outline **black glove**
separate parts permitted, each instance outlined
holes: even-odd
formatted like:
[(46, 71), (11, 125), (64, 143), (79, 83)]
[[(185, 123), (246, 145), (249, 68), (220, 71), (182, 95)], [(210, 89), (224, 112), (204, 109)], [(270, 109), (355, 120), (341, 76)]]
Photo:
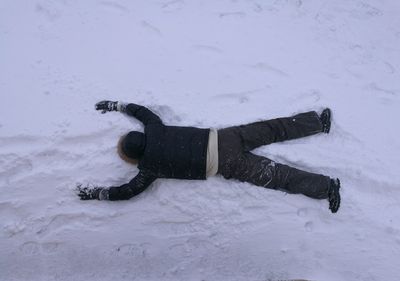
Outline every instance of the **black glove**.
[(95, 109), (98, 110), (102, 110), (102, 114), (106, 113), (108, 111), (115, 111), (119, 110), (117, 108), (118, 102), (114, 101), (110, 101), (104, 100), (105, 101), (101, 101), (97, 103), (96, 102)]
[(93, 188), (87, 187), (82, 187), (81, 185), (77, 185), (77, 193), (81, 200), (99, 200), (99, 195), (102, 188), (97, 187)]

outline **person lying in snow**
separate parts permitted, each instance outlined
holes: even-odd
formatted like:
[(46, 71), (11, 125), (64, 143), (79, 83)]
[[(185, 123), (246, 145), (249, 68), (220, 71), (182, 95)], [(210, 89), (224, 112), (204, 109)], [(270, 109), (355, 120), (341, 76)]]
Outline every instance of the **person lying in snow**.
[(220, 129), (206, 129), (191, 127), (166, 126), (158, 116), (145, 107), (131, 103), (127, 104), (113, 101), (101, 101), (96, 104), (95, 108), (103, 113), (110, 111), (119, 111), (136, 118), (144, 124), (144, 133), (132, 131), (120, 139), (118, 146), (119, 153), (122, 158), (138, 165), (139, 172), (129, 183), (108, 188), (96, 187), (92, 188), (78, 186), (78, 194), (82, 200), (126, 200), (141, 193), (154, 181), (159, 178), (168, 178), (198, 180), (204, 180), (211, 176), (219, 174), (228, 179), (233, 179), (268, 188), (281, 190), (288, 193), (297, 194), (303, 194), (314, 199), (328, 199), (331, 212), (336, 214), (340, 205), (340, 181), (323, 175), (307, 172), (275, 162), (267, 158), (251, 153), (257, 147), (277, 142), (299, 138), (321, 133), (329, 133), (331, 122), (331, 112), (329, 108), (324, 109), (320, 116), (314, 111), (298, 114), (291, 117), (274, 119)]

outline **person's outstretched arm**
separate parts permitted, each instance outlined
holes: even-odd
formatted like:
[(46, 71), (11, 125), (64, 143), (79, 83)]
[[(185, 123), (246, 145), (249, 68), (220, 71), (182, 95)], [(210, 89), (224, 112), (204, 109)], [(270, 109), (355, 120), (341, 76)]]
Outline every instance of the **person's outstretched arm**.
[(78, 196), (83, 200), (108, 200), (112, 201), (123, 200), (127, 200), (139, 194), (145, 190), (150, 184), (156, 180), (156, 177), (149, 173), (145, 171), (141, 170), (136, 177), (132, 179), (129, 183), (117, 187), (103, 188), (99, 187), (91, 188), (86, 187), (82, 188), (83, 187), (78, 186)]
[(121, 102), (111, 101), (104, 100), (99, 102), (95, 105), (96, 110), (101, 110), (101, 113), (105, 113), (108, 111), (118, 111), (123, 112), (130, 116), (135, 117), (145, 125), (153, 123), (162, 123), (161, 119), (154, 113), (147, 108), (143, 106), (132, 103), (125, 104)]
[(156, 180), (156, 177), (149, 173), (145, 171), (141, 170), (135, 178), (134, 178), (128, 183), (118, 187), (110, 187), (108, 191), (108, 200), (114, 201), (119, 200), (126, 200), (131, 198), (139, 194), (145, 190), (150, 184)]

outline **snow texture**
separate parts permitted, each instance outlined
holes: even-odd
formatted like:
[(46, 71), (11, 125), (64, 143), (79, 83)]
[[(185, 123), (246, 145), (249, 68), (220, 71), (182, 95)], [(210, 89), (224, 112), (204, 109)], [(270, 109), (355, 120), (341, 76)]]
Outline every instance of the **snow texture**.
[[(275, 280), (299, 278), (322, 281), (339, 280), (398, 280), (400, 264), (400, 143), (399, 139), (400, 79), (400, 2), (393, 0), (340, 0), (336, 1), (300, 0), (253, 0), (213, 1), (43, 0), (25, 1), (1, 0), (0, 5), (0, 187), (0, 280), (74, 280)], [(98, 114), (93, 105), (103, 99), (139, 103), (148, 106), (162, 117), (166, 124), (218, 128), (331, 107), (333, 114), (331, 133), (263, 147), (255, 152), (277, 161), (310, 171), (340, 178), (342, 183), (342, 206), (336, 215), (330, 213), (327, 200), (320, 201), (214, 177), (206, 181), (157, 180), (149, 189), (137, 197), (125, 202), (80, 201), (73, 191), (77, 183), (107, 186), (126, 183), (137, 173), (137, 168), (122, 161), (116, 154), (116, 144), (119, 136), (130, 130), (143, 130), (140, 123), (119, 113)]]

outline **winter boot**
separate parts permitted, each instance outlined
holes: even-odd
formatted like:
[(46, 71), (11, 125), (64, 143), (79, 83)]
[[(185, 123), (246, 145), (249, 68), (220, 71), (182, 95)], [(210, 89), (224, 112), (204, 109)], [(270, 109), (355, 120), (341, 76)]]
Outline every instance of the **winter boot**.
[(340, 180), (338, 179), (330, 179), (330, 185), (328, 194), (329, 198), (328, 197), (329, 203), (329, 209), (330, 209), (332, 213), (336, 213), (338, 210), (340, 206), (340, 203), (341, 199), (339, 191), (340, 187)]
[(322, 125), (322, 132), (326, 133), (328, 134), (330, 130), (331, 124), (331, 110), (329, 108), (325, 108), (322, 112), (320, 116), (320, 118)]

